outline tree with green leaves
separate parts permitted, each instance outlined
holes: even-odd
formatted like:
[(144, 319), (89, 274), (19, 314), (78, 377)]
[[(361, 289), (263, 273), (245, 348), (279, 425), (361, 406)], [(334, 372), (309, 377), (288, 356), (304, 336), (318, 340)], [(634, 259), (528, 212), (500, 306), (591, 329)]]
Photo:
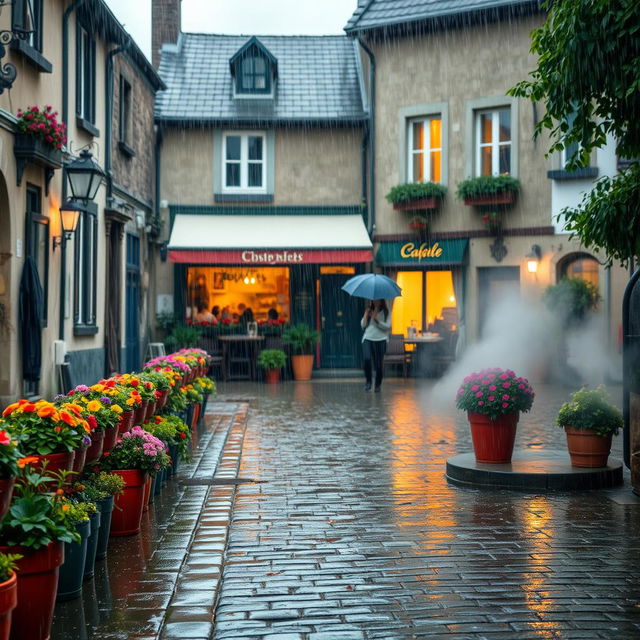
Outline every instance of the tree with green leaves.
[(636, 0), (546, 0), (547, 19), (543, 25), (533, 31), (531, 51), (538, 56), (537, 68), (523, 81), (510, 90), (510, 95), (529, 98), (535, 102), (544, 102), (546, 111), (535, 127), (535, 137), (547, 129), (551, 138), (550, 153), (574, 146), (578, 149), (568, 158), (567, 169), (573, 169), (588, 166), (591, 152), (606, 145), (609, 136), (616, 138), (618, 156), (632, 161), (613, 178), (602, 177), (576, 208), (567, 208), (561, 211), (567, 222), (566, 227), (585, 247), (605, 250), (608, 264), (619, 261), (623, 266), (640, 254), (640, 164), (636, 160), (640, 159), (640, 2)]

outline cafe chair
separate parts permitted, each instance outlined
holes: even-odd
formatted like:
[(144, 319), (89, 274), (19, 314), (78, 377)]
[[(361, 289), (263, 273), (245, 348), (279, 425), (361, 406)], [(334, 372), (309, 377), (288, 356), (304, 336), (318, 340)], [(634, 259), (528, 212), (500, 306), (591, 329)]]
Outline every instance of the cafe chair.
[(403, 334), (390, 334), (386, 352), (384, 358), (384, 367), (393, 366), (402, 367), (403, 377), (407, 378), (412, 362), (412, 353), (405, 350), (404, 339)]

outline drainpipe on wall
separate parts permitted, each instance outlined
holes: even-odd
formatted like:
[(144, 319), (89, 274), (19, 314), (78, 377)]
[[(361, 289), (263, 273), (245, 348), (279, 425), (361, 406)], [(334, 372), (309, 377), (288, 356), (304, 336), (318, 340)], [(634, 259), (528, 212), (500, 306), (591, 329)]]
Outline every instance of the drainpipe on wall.
[(375, 176), (375, 137), (376, 133), (375, 124), (376, 73), (376, 66), (375, 57), (373, 53), (361, 38), (357, 38), (358, 42), (369, 58), (370, 64), (369, 74), (370, 78), (369, 95), (369, 107), (370, 111), (369, 120), (369, 190), (370, 196), (369, 200), (368, 231), (370, 236), (372, 236), (376, 226)]
[[(86, 1), (84, 0), (76, 0), (64, 11), (62, 22), (62, 110), (61, 114), (63, 123), (68, 126), (69, 97), (68, 96), (69, 72), (69, 56), (68, 49), (69, 29), (68, 22), (71, 14)], [(59, 339), (64, 341), (64, 329), (66, 294), (66, 251), (61, 249), (60, 301), (59, 324)], [(62, 189), (61, 202), (65, 203), (67, 196), (66, 174), (63, 166), (62, 177)], [(62, 242), (67, 242), (64, 238)]]

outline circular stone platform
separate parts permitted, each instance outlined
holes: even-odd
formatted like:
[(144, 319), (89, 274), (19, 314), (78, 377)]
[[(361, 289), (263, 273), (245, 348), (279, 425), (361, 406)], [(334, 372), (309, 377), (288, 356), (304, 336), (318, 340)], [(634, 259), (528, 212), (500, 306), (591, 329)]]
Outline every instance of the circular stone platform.
[(569, 455), (566, 450), (514, 450), (511, 464), (499, 464), (477, 463), (473, 453), (462, 454), (446, 460), (446, 479), (457, 485), (528, 490), (565, 490), (609, 488), (623, 483), (622, 463), (618, 460), (610, 457), (606, 467), (596, 468), (571, 467)]

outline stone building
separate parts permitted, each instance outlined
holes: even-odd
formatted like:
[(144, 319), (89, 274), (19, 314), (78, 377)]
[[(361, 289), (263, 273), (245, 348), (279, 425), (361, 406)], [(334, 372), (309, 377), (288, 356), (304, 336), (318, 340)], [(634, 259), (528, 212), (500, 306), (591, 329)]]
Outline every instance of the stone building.
[[(0, 15), (1, 26), (15, 34), (2, 62), (14, 65), (17, 72), (11, 90), (0, 93), (0, 340), (0, 400), (8, 400), (20, 396), (51, 396), (69, 384), (91, 383), (116, 367), (125, 344), (124, 323), (126, 305), (144, 308), (142, 294), (125, 302), (125, 255), (120, 245), (123, 227), (146, 243), (147, 227), (153, 226), (153, 122), (151, 115), (155, 91), (163, 85), (151, 65), (102, 1), (21, 0), (5, 7)], [(78, 213), (77, 228), (66, 240), (62, 230), (60, 207), (71, 195), (62, 167), (71, 162), (86, 147), (106, 174), (92, 202), (75, 202)], [(115, 139), (119, 112), (113, 109), (113, 89), (120, 64), (127, 67), (134, 97), (131, 115), (140, 131), (129, 144), (137, 157), (127, 166), (123, 165)], [(58, 112), (57, 120), (66, 123), (68, 141), (62, 151), (35, 145), (34, 136), (19, 136), (17, 112), (35, 106)], [(42, 291), (41, 322), (26, 335), (25, 308), (20, 309), (20, 301), (34, 301), (21, 285), (26, 263), (34, 265)], [(41, 339), (41, 358), (34, 358), (33, 346)], [(107, 367), (106, 346), (115, 354)], [(69, 372), (65, 383), (59, 378), (62, 371)], [(147, 114), (140, 122), (133, 111)], [(58, 367), (66, 358), (69, 367)]]

